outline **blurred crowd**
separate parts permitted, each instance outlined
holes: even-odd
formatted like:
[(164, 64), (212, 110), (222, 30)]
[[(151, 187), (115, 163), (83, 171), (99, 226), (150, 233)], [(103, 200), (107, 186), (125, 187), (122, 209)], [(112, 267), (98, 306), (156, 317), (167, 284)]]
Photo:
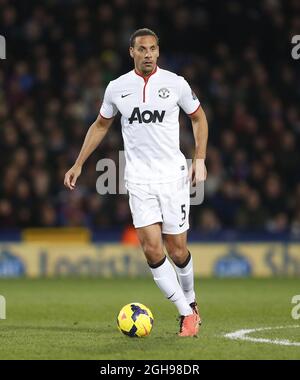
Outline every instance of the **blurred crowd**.
[[(300, 61), (294, 61), (291, 56), (291, 37), (300, 33), (300, 2), (296, 0), (230, 1), (132, 0), (90, 1), (62, 0), (26, 1), (0, 0), (0, 34), (6, 37), (7, 59), (0, 61), (0, 227), (65, 226), (86, 226), (94, 228), (124, 226), (132, 221), (126, 195), (99, 195), (96, 191), (96, 182), (100, 173), (96, 171), (96, 162), (102, 158), (111, 158), (117, 162), (119, 151), (123, 149), (119, 118), (115, 121), (104, 141), (87, 162), (74, 192), (67, 191), (63, 185), (64, 174), (75, 161), (88, 128), (97, 116), (105, 88), (109, 81), (132, 69), (132, 62), (128, 54), (129, 37), (134, 30), (141, 27), (149, 27), (159, 35), (161, 52), (159, 66), (185, 76), (200, 100), (209, 120), (209, 145), (207, 155), (208, 178), (205, 185), (205, 199), (203, 205), (191, 207), (191, 228), (206, 233), (233, 228), (300, 234), (300, 107)], [(180, 117), (181, 127), (181, 148), (187, 158), (192, 158), (194, 150), (192, 128), (189, 120), (183, 113)]]

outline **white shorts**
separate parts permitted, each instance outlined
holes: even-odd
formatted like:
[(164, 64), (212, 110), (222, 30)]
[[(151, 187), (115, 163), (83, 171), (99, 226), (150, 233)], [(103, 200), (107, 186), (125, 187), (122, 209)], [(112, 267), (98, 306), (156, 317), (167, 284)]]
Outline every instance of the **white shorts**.
[(135, 228), (147, 226), (158, 222), (162, 222), (162, 233), (169, 234), (179, 234), (189, 229), (190, 190), (190, 184), (188, 178), (185, 177), (175, 181), (166, 183), (148, 184), (138, 184), (125, 181), (125, 185), (129, 193), (129, 203)]

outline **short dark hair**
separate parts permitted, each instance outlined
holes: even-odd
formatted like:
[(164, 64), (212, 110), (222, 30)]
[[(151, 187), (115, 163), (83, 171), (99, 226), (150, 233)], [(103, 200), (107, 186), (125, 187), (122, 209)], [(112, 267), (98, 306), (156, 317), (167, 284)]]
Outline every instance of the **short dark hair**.
[(146, 35), (154, 36), (156, 39), (158, 45), (159, 43), (159, 39), (155, 32), (150, 29), (146, 28), (142, 28), (137, 30), (131, 35), (130, 40), (130, 47), (134, 47), (136, 37), (143, 36), (148, 36)]

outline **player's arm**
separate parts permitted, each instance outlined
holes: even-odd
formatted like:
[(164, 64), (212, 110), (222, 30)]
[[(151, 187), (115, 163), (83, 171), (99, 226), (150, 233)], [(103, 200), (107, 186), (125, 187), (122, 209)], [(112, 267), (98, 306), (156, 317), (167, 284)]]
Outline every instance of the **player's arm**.
[(205, 113), (201, 106), (190, 116), (192, 125), (195, 142), (195, 152), (193, 162), (190, 168), (189, 174), (191, 182), (194, 185), (199, 182), (205, 180), (207, 175), (205, 164), (206, 153), (208, 136), (208, 125)]
[(99, 113), (99, 115), (95, 121), (90, 127), (87, 133), (83, 144), (81, 150), (75, 163), (69, 171), (65, 175), (64, 181), (64, 185), (68, 188), (72, 190), (75, 188), (76, 180), (80, 176), (82, 167), (87, 159), (102, 141), (111, 125), (114, 119), (114, 118), (107, 119), (102, 117)]

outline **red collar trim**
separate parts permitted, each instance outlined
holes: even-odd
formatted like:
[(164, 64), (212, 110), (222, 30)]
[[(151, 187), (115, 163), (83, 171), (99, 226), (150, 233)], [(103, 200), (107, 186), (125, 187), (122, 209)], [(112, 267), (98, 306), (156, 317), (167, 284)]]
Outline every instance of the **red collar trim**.
[(145, 80), (143, 81), (148, 81), (149, 78), (157, 72), (157, 70), (158, 66), (156, 65), (154, 69), (149, 75), (145, 76), (144, 76), (141, 74), (135, 69), (134, 70), (135, 74), (143, 78)]

